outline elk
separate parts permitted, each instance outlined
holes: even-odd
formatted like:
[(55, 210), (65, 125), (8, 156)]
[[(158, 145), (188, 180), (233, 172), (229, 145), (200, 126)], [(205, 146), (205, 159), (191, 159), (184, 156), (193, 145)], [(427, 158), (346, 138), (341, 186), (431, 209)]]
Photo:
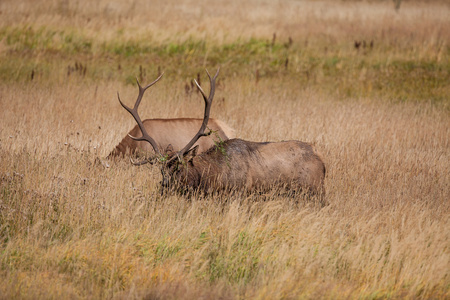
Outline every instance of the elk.
[[(151, 132), (153, 138), (157, 145), (158, 149), (166, 149), (170, 144), (175, 150), (179, 150), (184, 147), (202, 124), (203, 119), (197, 118), (175, 118), (171, 119), (145, 119), (142, 123), (147, 132)], [(155, 154), (153, 147), (145, 141), (138, 141), (134, 140), (129, 136), (137, 136), (142, 133), (137, 124), (110, 153), (107, 158), (123, 157), (129, 155), (150, 154), (151, 159)], [(198, 151), (200, 153), (207, 150), (219, 142), (227, 140), (234, 137), (234, 130), (222, 121), (215, 119), (209, 119), (208, 127), (214, 134), (200, 138), (195, 144), (199, 146)], [(142, 89), (138, 80), (139, 91), (143, 93)]]
[(192, 147), (200, 137), (210, 134), (205, 132), (208, 123), (212, 101), (215, 93), (215, 82), (220, 69), (218, 69), (213, 79), (206, 69), (210, 82), (210, 92), (208, 98), (199, 84), (195, 81), (196, 86), (202, 95), (205, 103), (204, 117), (200, 128), (191, 140), (180, 150), (176, 152), (169, 148), (164, 154), (159, 151), (158, 144), (147, 132), (139, 116), (137, 110), (145, 90), (155, 84), (160, 78), (141, 89), (133, 109), (129, 108), (123, 103), (118, 95), (119, 102), (134, 118), (142, 132), (142, 137), (130, 137), (137, 141), (145, 141), (149, 143), (160, 158), (163, 187), (179, 186), (186, 190), (198, 189), (208, 193), (223, 190), (227, 191), (244, 190), (251, 192), (256, 191), (263, 191), (280, 187), (291, 192), (308, 191), (314, 194), (324, 195), (325, 165), (311, 145), (300, 141), (266, 142), (253, 142), (240, 139), (230, 139), (212, 147), (203, 153), (197, 154), (198, 146)]
[[(147, 131), (151, 133), (158, 146), (159, 149), (166, 149), (170, 144), (174, 149), (179, 150), (190, 141), (189, 140), (196, 132), (201, 125), (203, 120), (199, 118), (173, 118), (169, 119), (149, 119), (143, 120), (143, 124)], [(124, 157), (130, 155), (140, 156), (140, 154), (150, 154), (152, 157), (155, 153), (151, 145), (145, 141), (135, 141), (129, 136), (139, 136), (141, 132), (138, 125), (135, 125), (121, 141), (111, 152), (107, 158)], [(199, 139), (195, 145), (199, 146), (198, 150), (200, 153), (206, 151), (220, 141), (224, 141), (234, 137), (234, 130), (221, 120), (215, 119), (210, 119), (208, 123), (208, 127), (214, 134)]]

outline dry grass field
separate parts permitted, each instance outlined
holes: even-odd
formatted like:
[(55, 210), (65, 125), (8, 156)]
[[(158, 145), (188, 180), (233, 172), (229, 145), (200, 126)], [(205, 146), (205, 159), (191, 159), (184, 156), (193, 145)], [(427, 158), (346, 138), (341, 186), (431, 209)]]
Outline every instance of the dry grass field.
[[(393, 1), (221, 1), (134, 1), (40, 0), (1, 0), (0, 5), (0, 299), (399, 299), (449, 299), (450, 291), (450, 5), (444, 1), (403, 1), (397, 10)], [(136, 76), (144, 83), (152, 81), (160, 71), (166, 71), (163, 79), (146, 93), (140, 111), (142, 118), (201, 117), (204, 109), (200, 94), (191, 91), (191, 80), (199, 75), (204, 89), (209, 89), (203, 68), (213, 71), (222, 66), (211, 114), (236, 129), (237, 137), (254, 141), (277, 141), (295, 139), (315, 144), (327, 167), (326, 187), (328, 206), (320, 208), (311, 198), (279, 196), (275, 193), (262, 196), (215, 195), (187, 197), (170, 191), (160, 194), (160, 171), (154, 166), (133, 167), (128, 160), (111, 161), (109, 169), (99, 164), (134, 125), (134, 120), (118, 105), (117, 90), (125, 102), (132, 105), (137, 97)]]

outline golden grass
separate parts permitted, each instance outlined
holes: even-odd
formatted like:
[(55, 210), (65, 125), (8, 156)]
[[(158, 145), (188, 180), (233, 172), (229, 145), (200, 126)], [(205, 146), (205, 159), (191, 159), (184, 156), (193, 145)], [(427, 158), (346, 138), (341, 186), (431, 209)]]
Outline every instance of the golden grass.
[[(295, 139), (313, 143), (320, 152), (327, 166), (326, 190), (329, 206), (321, 209), (302, 197), (294, 199), (272, 195), (263, 200), (255, 194), (247, 198), (223, 195), (186, 197), (169, 192), (160, 195), (160, 172), (151, 166), (133, 167), (127, 160), (115, 162), (107, 169), (95, 161), (106, 156), (135, 123), (118, 104), (116, 91), (128, 105), (136, 100), (137, 88), (113, 77), (97, 81), (79, 76), (66, 77), (65, 70), (55, 67), (55, 77), (30, 81), (0, 82), (0, 298), (41, 299), (63, 298), (234, 299), (326, 298), (330, 299), (429, 298), (444, 299), (450, 297), (450, 172), (450, 118), (447, 99), (437, 104), (430, 101), (397, 101), (393, 98), (331, 96), (315, 86), (306, 88), (294, 79), (280, 76), (259, 79), (222, 68), (211, 116), (225, 121), (235, 129), (238, 137), (255, 141), (275, 141)], [(364, 38), (374, 32), (400, 44), (377, 55), (387, 60), (409, 47), (409, 59), (415, 55), (448, 63), (448, 5), (442, 2), (427, 3), (404, 1), (397, 14), (391, 2), (275, 2), (247, 1), (241, 4), (220, 2), (159, 2), (135, 1), (133, 6), (124, 1), (73, 2), (65, 1), (44, 1), (42, 6), (34, 8), (31, 1), (1, 1), (0, 26), (77, 26), (88, 35), (105, 39), (118, 39), (117, 30), (124, 29), (125, 38), (132, 36), (134, 27), (142, 34), (152, 33), (155, 41), (186, 39), (191, 35), (208, 38), (220, 43), (254, 36), (270, 39), (276, 30), (278, 38), (308, 39), (320, 47), (334, 40), (338, 44)], [(201, 117), (203, 108), (199, 94), (185, 95), (185, 69), (180, 74), (168, 74), (148, 92), (140, 109), (141, 117)], [(9, 57), (11, 49), (1, 41), (1, 58)], [(368, 23), (366, 27), (357, 25), (362, 19)], [(396, 25), (399, 31), (386, 29)]]
[[(161, 294), (162, 298), (216, 297), (220, 295), (249, 298), (333, 297), (448, 297), (449, 237), (449, 113), (427, 104), (387, 104), (371, 100), (336, 102), (308, 92), (274, 86), (269, 81), (257, 85), (244, 79), (230, 82), (230, 88), (219, 88), (216, 100), (225, 97), (224, 103), (217, 102), (212, 113), (237, 128), (238, 136), (252, 140), (269, 140), (298, 139), (315, 143), (326, 163), (328, 172), (326, 185), (329, 207), (318, 209), (303, 199), (296, 201), (275, 196), (269, 201), (222, 196), (190, 199), (171, 194), (159, 195), (160, 172), (149, 167), (135, 168), (124, 160), (107, 169), (95, 164), (95, 159), (106, 155), (134, 123), (117, 103), (112, 85), (122, 92), (123, 99), (134, 101), (136, 88), (117, 84), (80, 87), (77, 81), (50, 89), (36, 85), (31, 87), (1, 86), (2, 106), (9, 108), (1, 112), (2, 237), (4, 241), (1, 259), (1, 293), (8, 296), (29, 298), (86, 297), (136, 297)], [(198, 116), (201, 112), (201, 101), (197, 95), (187, 99), (163, 79), (148, 95), (142, 109), (142, 116)]]

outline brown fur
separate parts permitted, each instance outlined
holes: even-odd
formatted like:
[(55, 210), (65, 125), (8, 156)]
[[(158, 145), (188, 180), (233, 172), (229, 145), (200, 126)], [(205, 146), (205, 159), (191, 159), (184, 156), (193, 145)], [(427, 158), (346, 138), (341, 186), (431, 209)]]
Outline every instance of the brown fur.
[(260, 191), (281, 187), (292, 192), (309, 191), (315, 194), (324, 194), (325, 165), (310, 144), (298, 141), (270, 142), (263, 143), (253, 142), (237, 139), (231, 139), (211, 148), (202, 154), (196, 155), (195, 151), (190, 151), (185, 155), (183, 163), (177, 161), (171, 166), (163, 166), (163, 185), (170, 185), (173, 181), (189, 188), (199, 188), (207, 192), (222, 190), (235, 190)]
[[(175, 151), (182, 149), (190, 140), (195, 134), (202, 123), (203, 119), (193, 118), (178, 118), (176, 119), (145, 119), (143, 123), (147, 131), (157, 143), (160, 151), (164, 151), (170, 144)], [(224, 141), (234, 137), (234, 130), (222, 121), (215, 119), (210, 119), (208, 123), (208, 128), (217, 132), (201, 138), (194, 144), (199, 146), (199, 153), (203, 152), (214, 146), (214, 142)], [(151, 145), (145, 141), (136, 141), (126, 135), (122, 140), (108, 156), (108, 158), (142, 153), (151, 154), (155, 153)], [(141, 131), (137, 125), (128, 133), (132, 136), (138, 137), (141, 136)]]

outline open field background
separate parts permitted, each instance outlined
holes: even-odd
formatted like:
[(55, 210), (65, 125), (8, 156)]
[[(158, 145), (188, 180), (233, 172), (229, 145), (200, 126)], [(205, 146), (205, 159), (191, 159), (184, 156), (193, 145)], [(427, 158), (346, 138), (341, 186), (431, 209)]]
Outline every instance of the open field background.
[[(403, 1), (396, 11), (393, 1), (190, 1), (45, 1), (0, 1), (0, 299), (96, 298), (199, 299), (395, 298), (450, 298), (450, 47), (450, 5), (444, 1)], [(170, 192), (159, 194), (160, 171), (150, 167), (132, 167), (127, 160), (112, 162), (108, 169), (95, 162), (105, 157), (135, 123), (119, 105), (116, 92), (130, 105), (137, 97), (136, 76), (145, 84), (164, 71), (164, 78), (148, 91), (140, 108), (141, 117), (201, 117), (203, 109), (200, 95), (191, 89), (191, 80), (199, 75), (203, 86), (208, 88), (204, 67), (212, 71), (222, 66), (211, 114), (235, 128), (238, 137), (255, 141), (301, 140), (315, 144), (327, 166), (326, 191), (330, 205), (320, 209), (310, 199), (269, 196), (263, 201), (256, 195), (246, 198), (222, 196), (187, 198)]]

